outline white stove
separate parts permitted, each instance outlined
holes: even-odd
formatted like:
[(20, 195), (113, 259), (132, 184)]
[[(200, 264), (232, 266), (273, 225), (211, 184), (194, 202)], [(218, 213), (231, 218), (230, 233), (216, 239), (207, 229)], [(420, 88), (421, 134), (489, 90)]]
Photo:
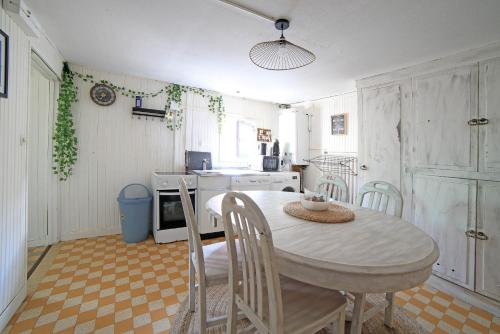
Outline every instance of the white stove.
[(151, 182), (154, 193), (153, 231), (156, 243), (167, 243), (182, 240), (187, 240), (187, 229), (179, 191), (179, 179), (184, 178), (188, 186), (189, 194), (194, 208), (196, 209), (197, 199), (196, 201), (197, 176), (185, 173), (173, 172), (153, 172), (151, 178)]

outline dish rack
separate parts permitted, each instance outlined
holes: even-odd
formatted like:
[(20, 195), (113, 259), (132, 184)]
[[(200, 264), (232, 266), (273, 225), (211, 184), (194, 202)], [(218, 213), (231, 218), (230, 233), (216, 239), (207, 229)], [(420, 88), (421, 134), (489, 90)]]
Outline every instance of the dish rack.
[(348, 202), (352, 204), (355, 200), (355, 196), (357, 191), (357, 167), (358, 162), (357, 157), (352, 155), (328, 154), (323, 154), (308, 160), (307, 161), (319, 169), (323, 175), (337, 175), (344, 179), (348, 187)]
[(357, 176), (357, 157), (353, 156), (330, 154), (324, 154), (308, 160), (307, 161), (314, 165), (325, 174), (351, 175)]

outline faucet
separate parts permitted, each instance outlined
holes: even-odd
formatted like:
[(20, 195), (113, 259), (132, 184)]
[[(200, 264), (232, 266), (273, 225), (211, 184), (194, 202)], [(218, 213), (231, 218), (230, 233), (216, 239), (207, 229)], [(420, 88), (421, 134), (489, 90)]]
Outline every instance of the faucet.
[(205, 170), (203, 171), (207, 170), (208, 159), (203, 159), (202, 162), (202, 170)]

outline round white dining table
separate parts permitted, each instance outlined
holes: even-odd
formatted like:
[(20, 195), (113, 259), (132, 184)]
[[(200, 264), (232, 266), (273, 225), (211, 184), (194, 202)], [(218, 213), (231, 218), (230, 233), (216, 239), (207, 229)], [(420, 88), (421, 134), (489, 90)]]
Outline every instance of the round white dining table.
[[(363, 322), (369, 319), (376, 312), (365, 311), (366, 293), (392, 293), (420, 285), (428, 279), (432, 271), (432, 265), (438, 260), (439, 250), (433, 239), (415, 226), (396, 217), (372, 210), (340, 202), (335, 202), (350, 209), (355, 213), (355, 219), (351, 222), (335, 224), (327, 224), (308, 221), (291, 216), (284, 212), (283, 208), (286, 203), (299, 200), (300, 193), (272, 191), (243, 191), (256, 202), (266, 218), (272, 232), (276, 259), (280, 274), (314, 285), (348, 292), (354, 296), (354, 306), (351, 327), (351, 334), (360, 334)], [(210, 199), (206, 204), (206, 209), (216, 219), (221, 220), (222, 214), (221, 206), (224, 193)], [(392, 327), (392, 314), (394, 306), (388, 296), (385, 306), (385, 324)]]

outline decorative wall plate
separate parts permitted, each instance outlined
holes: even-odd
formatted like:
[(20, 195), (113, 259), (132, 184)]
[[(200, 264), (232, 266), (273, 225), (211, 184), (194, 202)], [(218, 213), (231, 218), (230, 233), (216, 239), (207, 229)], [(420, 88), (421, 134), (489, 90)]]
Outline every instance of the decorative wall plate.
[(114, 91), (110, 86), (103, 84), (96, 84), (91, 88), (90, 92), (90, 96), (93, 101), (97, 104), (101, 106), (108, 106), (114, 103), (116, 99), (116, 95)]

